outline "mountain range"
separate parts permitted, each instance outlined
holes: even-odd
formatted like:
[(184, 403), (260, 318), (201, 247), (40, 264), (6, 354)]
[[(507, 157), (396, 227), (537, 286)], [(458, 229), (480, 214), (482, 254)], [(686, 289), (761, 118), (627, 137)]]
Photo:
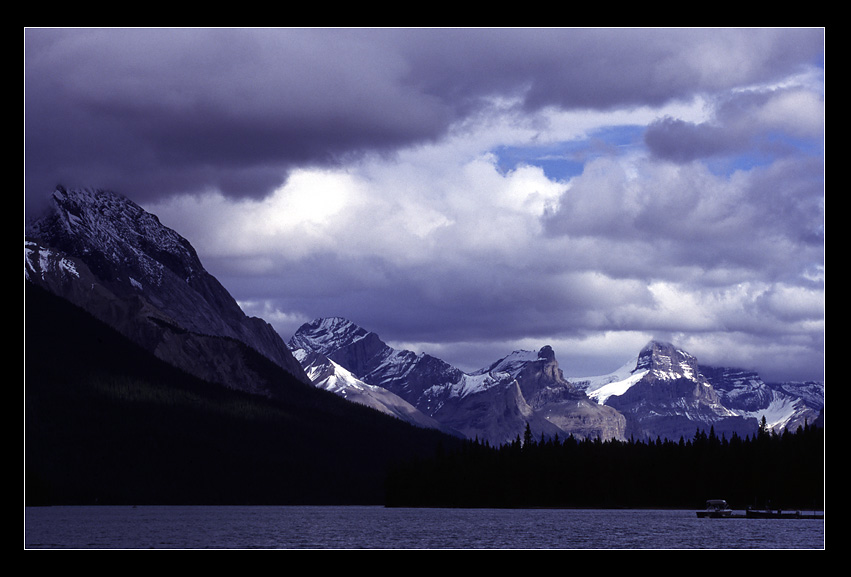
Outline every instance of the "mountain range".
[(613, 439), (691, 438), (697, 430), (712, 430), (719, 435), (752, 435), (764, 423), (774, 431), (822, 422), (824, 400), (824, 383), (766, 383), (753, 371), (700, 365), (695, 357), (669, 343), (652, 341), (620, 369), (608, 375), (566, 379), (550, 345), (535, 351), (515, 351), (475, 372), (464, 372), (433, 356), (390, 347), (376, 334), (342, 317), (321, 317), (302, 326), (286, 343), (266, 320), (246, 316), (226, 289), (205, 270), (189, 242), (128, 199), (112, 192), (56, 188), (50, 213), (27, 226), (25, 233), (25, 280), (84, 309), (161, 360), (206, 381), (220, 383), (232, 389), (272, 399), (286, 396), (273, 371), (264, 370), (269, 363), (293, 376), (296, 381), (322, 389), (420, 427), (495, 444), (513, 441), (529, 426), (536, 436)]
[(765, 383), (756, 372), (700, 365), (695, 357), (669, 343), (651, 341), (632, 359), (612, 374), (583, 378), (565, 378), (551, 346), (543, 346), (539, 351), (518, 350), (477, 371), (466, 373), (430, 355), (391, 348), (377, 335), (341, 317), (317, 319), (300, 327), (288, 343), (297, 359), (308, 359), (313, 374), (321, 374), (313, 383), (343, 395), (372, 386), (407, 402), (419, 412), (421, 423), (427, 416), (468, 438), (499, 444), (514, 440), (524, 433), (527, 422), (536, 435), (604, 439), (690, 439), (698, 430), (713, 431), (718, 435), (754, 435), (765, 418), (765, 427), (776, 432), (821, 422), (824, 403), (824, 383)]

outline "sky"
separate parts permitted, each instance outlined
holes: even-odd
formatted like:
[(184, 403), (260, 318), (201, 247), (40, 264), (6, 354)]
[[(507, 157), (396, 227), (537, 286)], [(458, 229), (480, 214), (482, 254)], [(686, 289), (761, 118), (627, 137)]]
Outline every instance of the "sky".
[(374, 332), (391, 346), (432, 354), (468, 372), (488, 365), (513, 351), (551, 345), (566, 377), (607, 374), (631, 359), (651, 338), (673, 342), (708, 364), (754, 369), (768, 381), (824, 379), (824, 28), (380, 28), (24, 29), (24, 111), (25, 218), (37, 213), (56, 185), (113, 189), (136, 202), (193, 243), (206, 269), (220, 280), (248, 314), (266, 319), (287, 341), (300, 325), (317, 317), (342, 316)]

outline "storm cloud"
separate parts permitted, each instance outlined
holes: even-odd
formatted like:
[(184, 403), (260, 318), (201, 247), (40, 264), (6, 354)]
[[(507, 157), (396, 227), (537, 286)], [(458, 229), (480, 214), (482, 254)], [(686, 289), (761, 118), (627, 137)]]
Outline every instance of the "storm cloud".
[(272, 322), (286, 340), (299, 324), (318, 316), (343, 315), (398, 345), (423, 350), (469, 370), (485, 366), (515, 348), (554, 347), (566, 374), (578, 376), (613, 371), (652, 337), (673, 340), (704, 361), (756, 368), (772, 379), (824, 378), (824, 30), (815, 29), (29, 29), (25, 31), (25, 208), (34, 210), (56, 184), (110, 188), (138, 202), (191, 241), (206, 265), (247, 310)]

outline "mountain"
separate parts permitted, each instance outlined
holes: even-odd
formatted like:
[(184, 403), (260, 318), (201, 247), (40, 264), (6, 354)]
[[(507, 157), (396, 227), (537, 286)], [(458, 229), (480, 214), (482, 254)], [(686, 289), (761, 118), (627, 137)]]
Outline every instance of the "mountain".
[(382, 504), (387, 473), (397, 462), (432, 456), (437, 447), (453, 447), (461, 440), (433, 428), (415, 426), (315, 387), (279, 335), (263, 320), (245, 316), (229, 293), (205, 271), (189, 243), (129, 200), (107, 191), (68, 191), (57, 187), (50, 212), (27, 226), (25, 233), (25, 504)]
[(793, 431), (806, 423), (820, 425), (823, 419), (824, 397), (824, 384), (819, 382), (799, 382), (765, 383), (759, 375), (753, 371), (727, 367), (712, 367), (700, 365), (700, 371), (713, 386), (718, 393), (722, 403), (740, 416), (760, 420), (765, 417), (768, 428), (778, 432), (786, 429)]
[[(516, 351), (479, 372), (502, 376), (503, 380), (512, 379), (517, 382), (520, 392), (535, 414), (556, 427), (562, 436), (569, 435), (580, 438), (622, 439), (625, 433), (626, 419), (616, 411), (593, 401), (581, 390), (565, 379), (551, 346), (546, 345), (536, 353), (529, 351)], [(542, 433), (547, 433), (545, 428)]]
[[(602, 389), (595, 390), (596, 396), (607, 395), (603, 404), (616, 409), (627, 417), (628, 425), (626, 433), (637, 438), (691, 438), (697, 429), (709, 430), (714, 427), (716, 434), (726, 433), (728, 437), (734, 432), (742, 436), (756, 433), (757, 421), (743, 418), (722, 404), (720, 397), (713, 387), (700, 372), (696, 358), (671, 344), (653, 341), (642, 349), (630, 374), (628, 386), (623, 386), (623, 381), (608, 384)], [(624, 387), (616, 394), (606, 394), (619, 386)]]
[(598, 403), (615, 408), (627, 417), (627, 435), (639, 438), (691, 439), (697, 429), (708, 431), (713, 429), (718, 436), (752, 435), (757, 431), (764, 416), (769, 429), (780, 432), (787, 427), (792, 431), (805, 422), (816, 424), (824, 406), (824, 383), (766, 385), (754, 371), (700, 365), (694, 356), (670, 343), (651, 341), (633, 359), (611, 374), (596, 377), (574, 378), (569, 380)]
[(262, 368), (264, 363), (272, 362), (307, 385), (311, 381), (276, 331), (262, 319), (247, 316), (223, 286), (205, 270), (190, 243), (130, 200), (109, 191), (75, 190), (70, 192), (59, 186), (53, 194), (49, 213), (28, 225), (25, 237), (25, 279), (78, 305), (160, 358), (200, 378), (257, 394), (276, 396), (278, 386)]
[(383, 388), (367, 384), (356, 377), (352, 373), (322, 354), (299, 349), (293, 352), (315, 387), (331, 392), (352, 402), (367, 406), (376, 410), (417, 426), (442, 430), (450, 434), (457, 434), (421, 412), (405, 400)]
[(522, 435), (528, 423), (535, 436), (613, 439), (691, 439), (699, 430), (729, 437), (755, 435), (764, 416), (770, 429), (781, 432), (785, 426), (795, 431), (798, 425), (818, 423), (823, 409), (823, 383), (767, 385), (754, 372), (704, 366), (693, 355), (669, 343), (651, 341), (633, 359), (611, 374), (584, 378), (565, 378), (551, 346), (545, 346), (537, 351), (515, 351), (480, 370), (468, 374), (430, 355), (391, 348), (377, 335), (342, 317), (318, 318), (301, 326), (288, 343), (298, 358), (319, 354), (355, 381), (389, 391), (439, 423), (466, 436), (501, 445)]
[(417, 425), (442, 429), (454, 434), (458, 432), (430, 416), (428, 388), (435, 384), (443, 384), (457, 380), (462, 373), (432, 356), (417, 355), (409, 351), (397, 351), (388, 346), (374, 333), (368, 331), (343, 318), (333, 317), (319, 319), (301, 326), (288, 342), (288, 346), (310, 377), (315, 386), (330, 390), (353, 401), (368, 405)]
[(433, 413), (442, 395), (439, 391), (458, 382), (464, 373), (439, 359), (426, 354), (418, 354), (405, 350), (395, 350), (382, 341), (377, 334), (370, 332), (343, 318), (336, 317), (317, 319), (300, 327), (287, 344), (291, 350), (301, 349), (322, 354), (351, 372), (364, 382), (374, 386), (381, 387), (398, 395), (426, 414)]
[(539, 435), (613, 438), (622, 436), (626, 420), (614, 410), (593, 402), (582, 392), (571, 386), (563, 377), (551, 348), (546, 347), (538, 353), (518, 351), (482, 370), (468, 374), (433, 356), (390, 347), (375, 333), (367, 330), (344, 318), (334, 317), (317, 319), (300, 327), (287, 344), (302, 359), (309, 353), (322, 355), (354, 375), (359, 381), (384, 389), (403, 399), (425, 415), (471, 439), (477, 438), (494, 443), (508, 442), (523, 434), (527, 424)]

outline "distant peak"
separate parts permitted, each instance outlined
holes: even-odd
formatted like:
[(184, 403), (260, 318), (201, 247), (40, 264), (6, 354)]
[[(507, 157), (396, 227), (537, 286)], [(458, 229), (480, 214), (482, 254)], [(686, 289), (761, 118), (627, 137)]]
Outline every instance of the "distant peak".
[(346, 318), (337, 316), (321, 317), (302, 325), (290, 339), (289, 346), (291, 350), (301, 349), (328, 354), (339, 348), (346, 346), (366, 336), (369, 332)]
[(309, 325), (311, 330), (317, 330), (339, 334), (366, 332), (363, 328), (347, 318), (339, 316), (332, 316), (330, 317), (322, 317), (314, 319)]

